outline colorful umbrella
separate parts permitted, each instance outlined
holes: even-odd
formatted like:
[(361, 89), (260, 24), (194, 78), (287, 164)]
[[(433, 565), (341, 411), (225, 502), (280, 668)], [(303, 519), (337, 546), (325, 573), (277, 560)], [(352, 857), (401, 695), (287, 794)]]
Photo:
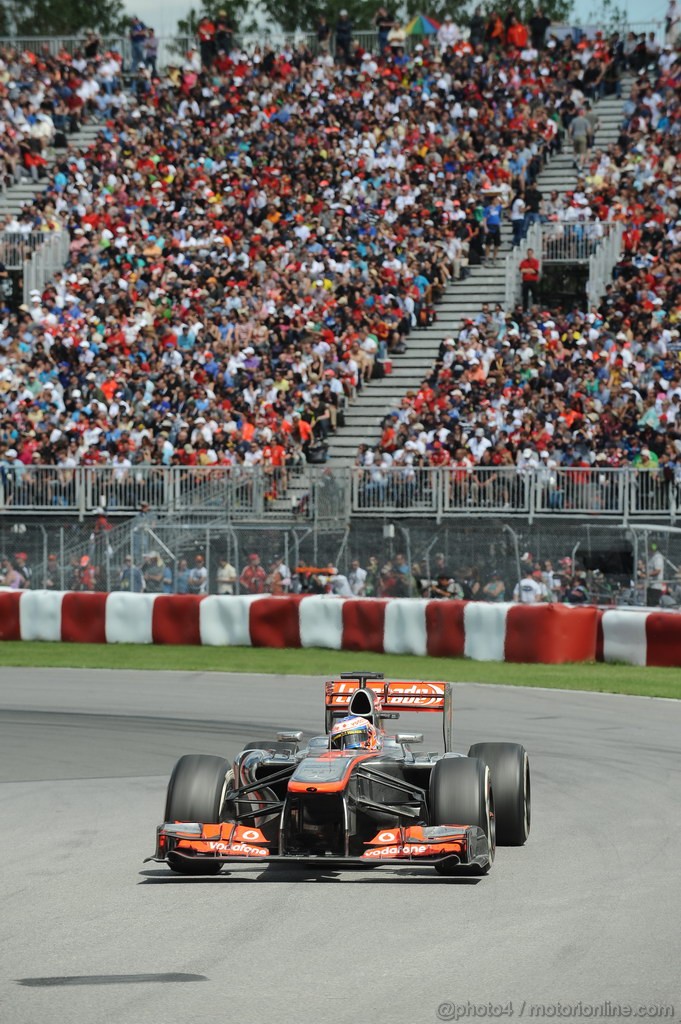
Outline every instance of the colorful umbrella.
[(440, 24), (432, 18), (424, 15), (418, 15), (411, 20), (404, 30), (406, 35), (427, 35), (436, 34), (440, 28)]

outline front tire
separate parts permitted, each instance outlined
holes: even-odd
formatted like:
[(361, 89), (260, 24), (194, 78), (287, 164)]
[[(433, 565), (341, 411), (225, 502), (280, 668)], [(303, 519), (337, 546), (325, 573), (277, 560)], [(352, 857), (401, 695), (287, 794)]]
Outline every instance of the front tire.
[[(214, 824), (219, 822), (222, 808), (230, 782), (231, 770), (227, 761), (216, 755), (194, 755), (182, 756), (175, 766), (168, 785), (164, 822), (182, 821)], [(210, 875), (219, 873), (223, 862), (199, 858), (195, 861), (175, 855), (171, 852), (167, 859), (172, 871), (187, 875)]]
[(490, 771), (484, 762), (474, 758), (444, 758), (435, 764), (431, 774), (429, 793), (430, 822), (434, 825), (448, 825), (477, 826), (483, 830), (488, 838), (489, 852), (489, 862), (485, 868), (476, 867), (468, 868), (453, 861), (444, 861), (435, 865), (436, 871), (442, 875), (471, 874), (486, 874), (489, 870), (495, 854), (495, 813)]
[(490, 769), (495, 800), (497, 839), (500, 845), (523, 846), (530, 834), (531, 814), (531, 793), (529, 759), (525, 749), (521, 744), (507, 743), (478, 743), (470, 747), (468, 756), (482, 760)]

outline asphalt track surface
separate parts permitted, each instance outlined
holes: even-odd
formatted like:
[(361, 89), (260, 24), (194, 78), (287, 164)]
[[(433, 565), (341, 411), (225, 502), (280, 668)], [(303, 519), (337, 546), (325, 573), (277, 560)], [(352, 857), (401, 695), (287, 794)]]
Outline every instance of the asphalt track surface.
[[(430, 867), (320, 873), (245, 866), (209, 879), (184, 879), (142, 859), (152, 852), (155, 826), (161, 818), (166, 782), (175, 759), (184, 752), (235, 753), (248, 741), (289, 726), (318, 734), (323, 717), (320, 683), (308, 679), (99, 671), (2, 669), (0, 673), (0, 1021), (14, 1024), (242, 1021), (284, 1024), (422, 1024), (437, 1020), (441, 1003), (478, 1006), (460, 1019), (530, 1020), (530, 1003), (551, 1004), (671, 1004), (681, 1020), (678, 964), (681, 826), (679, 818), (681, 703), (607, 695), (460, 684), (455, 690), (455, 734), (459, 750), (478, 740), (520, 740), (530, 752), (533, 775), (533, 831), (525, 849), (500, 849), (490, 876), (479, 880), (440, 879)], [(436, 716), (421, 715), (428, 750), (439, 746)], [(402, 728), (416, 727), (414, 716), (404, 716)]]

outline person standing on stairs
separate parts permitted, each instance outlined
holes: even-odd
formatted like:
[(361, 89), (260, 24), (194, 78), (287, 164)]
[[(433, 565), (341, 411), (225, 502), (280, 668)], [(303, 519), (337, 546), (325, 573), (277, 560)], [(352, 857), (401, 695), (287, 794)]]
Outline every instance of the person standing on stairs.
[(574, 163), (575, 169), (581, 172), (583, 170), (587, 157), (589, 136), (591, 132), (591, 123), (585, 115), (585, 110), (582, 106), (578, 111), (577, 115), (571, 121), (568, 128), (568, 133), (573, 145)]
[(518, 191), (513, 201), (511, 209), (511, 222), (513, 234), (512, 241), (513, 248), (519, 246), (524, 236), (525, 221), (526, 213), (526, 205), (522, 191)]
[(485, 222), (487, 231), (485, 259), (489, 260), (491, 250), (493, 250), (493, 261), (495, 266), (496, 264), (500, 243), (501, 225), (503, 212), (503, 208), (498, 199), (492, 201), (485, 207), (484, 212)]
[(521, 276), (523, 311), (528, 312), (530, 295), (531, 294), (533, 303), (538, 303), (539, 295), (540, 265), (532, 248), (528, 248), (526, 257), (520, 263), (519, 268)]
[(587, 142), (587, 152), (594, 148), (593, 147), (595, 143), (595, 137), (600, 127), (600, 119), (596, 110), (594, 110), (590, 102), (586, 101), (584, 105), (585, 111), (584, 115), (590, 125), (590, 129)]

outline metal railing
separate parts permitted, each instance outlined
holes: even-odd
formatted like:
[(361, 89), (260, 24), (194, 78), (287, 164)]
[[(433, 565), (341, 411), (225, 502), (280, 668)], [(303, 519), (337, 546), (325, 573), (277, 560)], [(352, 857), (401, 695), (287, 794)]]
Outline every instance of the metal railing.
[(30, 258), (32, 254), (57, 232), (37, 231), (22, 232), (5, 230), (0, 233), (0, 258), (8, 270), (17, 270), (22, 269), (26, 260)]
[(539, 261), (541, 267), (542, 239), (542, 227), (534, 222), (529, 228), (525, 238), (519, 246), (514, 247), (509, 255), (505, 257), (505, 310), (512, 310), (521, 298), (521, 283), (519, 267), (520, 262), (525, 258), (528, 249), (533, 249), (536, 257)]
[(558, 467), (544, 468), (454, 466), (444, 467), (373, 467), (352, 469), (352, 512), (364, 515), (432, 515), (439, 521), (450, 516), (524, 516), (531, 521), (537, 517), (570, 516), (616, 519), (624, 523), (636, 516), (669, 518), (674, 523), (681, 506), (681, 476), (674, 477), (660, 467), (601, 468), (595, 465), (562, 469)]
[(541, 225), (535, 223), (529, 229), (525, 240), (505, 258), (505, 308), (510, 311), (518, 302), (521, 294), (520, 263), (525, 256), (528, 248), (532, 248), (541, 263), (588, 263), (589, 271), (587, 293), (590, 304), (597, 303), (604, 293), (620, 254), (625, 226), (620, 222), (606, 222), (596, 221), (582, 224), (565, 224), (557, 221)]
[(236, 466), (166, 467), (153, 465), (70, 467), (17, 464), (0, 468), (0, 512), (89, 514), (98, 507), (105, 508), (108, 515), (129, 514), (138, 510), (143, 502), (164, 513), (208, 513), (234, 520), (291, 518), (302, 521), (344, 519), (349, 511), (349, 480), (346, 474), (326, 466), (303, 465), (284, 469)]
[(620, 222), (609, 224), (610, 231), (602, 243), (589, 258), (589, 277), (587, 287), (587, 296), (590, 304), (597, 304), (604, 293), (606, 285), (612, 278), (612, 272), (620, 258), (625, 225)]
[(23, 304), (29, 304), (31, 290), (41, 290), (50, 279), (59, 271), (63, 269), (68, 259), (70, 241), (68, 232), (63, 231), (44, 236), (44, 240), (23, 263)]
[[(610, 18), (609, 24), (579, 24), (579, 19), (573, 24), (554, 24), (551, 29), (560, 39), (570, 34), (576, 41), (583, 35), (594, 37), (597, 31), (608, 33), (614, 31), (624, 35), (631, 31), (648, 36), (652, 32), (660, 45), (665, 40), (665, 21), (661, 17), (655, 20), (630, 22), (627, 17)], [(83, 48), (86, 41), (83, 33), (63, 36), (32, 36), (0, 37), (0, 48), (10, 48), (55, 56), (62, 52), (72, 53)], [(236, 33), (235, 43), (247, 50), (268, 45), (277, 48), (290, 47), (303, 44), (316, 54), (320, 48), (316, 34), (297, 31), (272, 30), (265, 27), (254, 33)], [(190, 35), (158, 36), (158, 49), (157, 66), (162, 69), (184, 57), (189, 48), (199, 49), (197, 40)], [(100, 53), (111, 51), (121, 55), (126, 69), (130, 68), (132, 60), (131, 40), (125, 35), (108, 35), (101, 38)], [(376, 28), (358, 27), (353, 31), (353, 37), (364, 50), (378, 52)], [(425, 39), (418, 35), (409, 35), (405, 41), (405, 49), (410, 52)], [(335, 33), (332, 25), (329, 50), (335, 52)], [(467, 38), (468, 30), (464, 24), (460, 26), (462, 38)], [(433, 46), (433, 36), (425, 38)]]
[[(86, 42), (85, 35), (49, 37), (38, 36), (22, 37), (0, 37), (0, 48), (9, 48), (55, 57), (64, 52), (72, 55), (77, 50), (82, 50)], [(181, 63), (190, 47), (197, 49), (197, 43), (192, 36), (168, 36), (158, 38), (157, 68), (165, 69), (169, 63)], [(102, 37), (99, 52), (100, 56), (108, 52), (118, 53), (122, 58), (124, 70), (130, 70), (132, 63), (132, 45), (129, 38), (117, 35)]]
[(11, 515), (53, 514), (87, 516), (101, 506), (109, 516), (131, 515), (145, 502), (162, 514), (209, 514), (223, 521), (347, 522), (350, 517), (426, 517), (439, 521), (452, 517), (494, 517), (521, 516), (526, 518), (571, 516), (627, 522), (632, 517), (655, 517), (675, 522), (681, 508), (681, 475), (659, 467), (602, 468), (598, 465), (571, 468), (549, 467), (544, 468), (456, 466), (440, 467), (400, 466), (344, 467), (304, 465), (289, 468), (227, 467), (100, 466), (71, 468), (22, 464), (0, 469), (0, 513)]
[(542, 226), (541, 234), (542, 254), (542, 262), (565, 262), (572, 263), (589, 261), (612, 237), (617, 235), (619, 230), (621, 237), (621, 224), (596, 220), (582, 223), (566, 223), (558, 221), (550, 221)]

